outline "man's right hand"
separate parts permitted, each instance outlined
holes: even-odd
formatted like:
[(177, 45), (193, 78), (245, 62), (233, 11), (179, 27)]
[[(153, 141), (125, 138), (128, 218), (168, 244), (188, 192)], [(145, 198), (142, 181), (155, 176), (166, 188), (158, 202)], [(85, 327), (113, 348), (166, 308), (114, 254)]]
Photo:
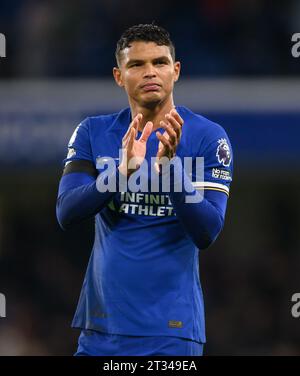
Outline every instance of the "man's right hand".
[(143, 116), (141, 113), (138, 113), (131, 123), (127, 131), (122, 140), (122, 160), (119, 166), (119, 171), (124, 175), (129, 177), (133, 173), (139, 168), (143, 161), (145, 157), (146, 151), (146, 143), (152, 131), (153, 126), (153, 122), (147, 122), (143, 130), (142, 134), (138, 140), (136, 138), (138, 131), (139, 126), (142, 120)]

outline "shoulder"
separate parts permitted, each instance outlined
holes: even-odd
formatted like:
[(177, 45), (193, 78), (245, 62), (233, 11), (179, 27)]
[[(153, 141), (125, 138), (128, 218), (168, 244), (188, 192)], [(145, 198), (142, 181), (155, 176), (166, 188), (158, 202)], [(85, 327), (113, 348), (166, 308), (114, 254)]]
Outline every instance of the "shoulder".
[(117, 128), (127, 127), (130, 119), (130, 110), (128, 107), (117, 112), (108, 114), (104, 114), (92, 116), (87, 117), (83, 122), (88, 129), (89, 133), (93, 135), (101, 133)]
[(87, 117), (86, 120), (88, 122), (88, 126), (91, 128), (100, 127), (98, 126), (106, 127), (110, 126), (118, 117), (122, 111), (121, 112), (117, 112), (109, 114), (104, 114), (92, 116)]
[(210, 134), (221, 132), (224, 132), (224, 128), (219, 124), (210, 120), (202, 115), (194, 112), (186, 107), (182, 106), (178, 106), (177, 108), (179, 113), (183, 118), (183, 119), (194, 127), (190, 130), (193, 131), (199, 131), (204, 132)]
[(206, 149), (211, 143), (216, 142), (220, 139), (227, 139), (230, 144), (229, 139), (227, 134), (224, 128), (219, 124), (215, 122), (210, 120), (204, 116), (200, 114), (196, 113), (192, 111), (186, 107), (182, 106), (178, 106), (177, 109), (186, 124), (186, 130), (188, 138), (192, 138), (199, 141), (202, 150)]

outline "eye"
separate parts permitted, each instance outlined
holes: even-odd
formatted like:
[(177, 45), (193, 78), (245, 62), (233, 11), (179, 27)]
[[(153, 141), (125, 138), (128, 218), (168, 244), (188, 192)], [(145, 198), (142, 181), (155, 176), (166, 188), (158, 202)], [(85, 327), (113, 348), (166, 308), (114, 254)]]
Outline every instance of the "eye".
[(141, 63), (134, 63), (129, 66), (131, 67), (136, 67), (141, 66)]
[(164, 65), (167, 63), (163, 60), (159, 60), (154, 63), (157, 65)]

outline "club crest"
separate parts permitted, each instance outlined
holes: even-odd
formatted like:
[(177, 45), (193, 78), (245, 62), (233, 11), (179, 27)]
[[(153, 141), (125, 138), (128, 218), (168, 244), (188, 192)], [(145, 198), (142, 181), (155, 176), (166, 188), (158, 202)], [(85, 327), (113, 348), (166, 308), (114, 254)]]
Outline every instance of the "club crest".
[(225, 138), (221, 138), (223, 139), (218, 140), (218, 144), (216, 156), (217, 156), (219, 163), (220, 163), (224, 166), (227, 167), (230, 165), (231, 159), (231, 152), (228, 144), (226, 139)]

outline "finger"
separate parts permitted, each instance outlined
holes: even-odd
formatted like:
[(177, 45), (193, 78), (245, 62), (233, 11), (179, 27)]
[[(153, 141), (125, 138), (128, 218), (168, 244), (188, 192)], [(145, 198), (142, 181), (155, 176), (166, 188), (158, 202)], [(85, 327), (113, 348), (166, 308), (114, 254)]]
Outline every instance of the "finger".
[(181, 126), (179, 122), (171, 115), (170, 114), (166, 114), (166, 118), (176, 133), (176, 134), (179, 140), (181, 136)]
[(128, 141), (126, 149), (131, 151), (133, 147), (134, 142), (136, 135), (136, 129), (134, 128), (132, 128), (129, 135), (128, 140)]
[(133, 120), (130, 125), (124, 137), (126, 140), (130, 134), (132, 128), (137, 129), (138, 129), (138, 126), (141, 119), (142, 118), (142, 114), (138, 114)]
[(159, 150), (157, 154), (157, 157), (160, 158), (164, 156), (165, 156), (170, 159), (174, 154), (174, 150), (172, 146), (170, 144), (167, 138), (162, 135), (158, 132), (156, 132), (156, 135), (160, 142), (162, 146), (162, 148), (159, 148)]
[(172, 146), (167, 138), (163, 136), (160, 132), (156, 132), (156, 135), (159, 140), (165, 147), (171, 151), (173, 150), (173, 146)]
[(182, 127), (184, 123), (184, 121), (175, 108), (173, 108), (170, 112), (170, 116), (171, 114), (180, 125), (181, 127), (180, 133), (180, 137), (181, 137), (182, 129)]
[(126, 134), (127, 134), (126, 137), (124, 135), (123, 141), (123, 145), (126, 147), (128, 147), (128, 144), (132, 135), (132, 131), (135, 130), (135, 126), (132, 125), (128, 130)]
[(138, 128), (140, 124), (143, 117), (144, 116), (140, 113), (135, 117), (136, 121), (135, 124), (133, 126), (138, 132)]
[(161, 121), (160, 124), (162, 128), (164, 128), (169, 136), (169, 138), (173, 144), (176, 144), (177, 142), (177, 134), (173, 128), (168, 124), (163, 121)]
[(135, 129), (136, 123), (136, 119), (134, 119), (131, 123), (126, 133), (123, 138), (123, 140), (126, 144), (128, 140), (131, 133), (131, 131), (134, 127)]
[(153, 123), (151, 122), (147, 122), (144, 128), (141, 136), (140, 137), (138, 141), (143, 142), (147, 142), (148, 139), (152, 131), (153, 125)]
[(140, 113), (138, 113), (134, 118), (130, 124), (128, 129), (126, 133), (123, 138), (125, 140), (127, 139), (130, 133), (130, 130), (133, 128), (138, 129), (138, 126), (143, 117), (144, 116)]
[(177, 109), (172, 109), (170, 112), (171, 116), (172, 114), (181, 126), (184, 124), (184, 120), (182, 118), (176, 110)]

